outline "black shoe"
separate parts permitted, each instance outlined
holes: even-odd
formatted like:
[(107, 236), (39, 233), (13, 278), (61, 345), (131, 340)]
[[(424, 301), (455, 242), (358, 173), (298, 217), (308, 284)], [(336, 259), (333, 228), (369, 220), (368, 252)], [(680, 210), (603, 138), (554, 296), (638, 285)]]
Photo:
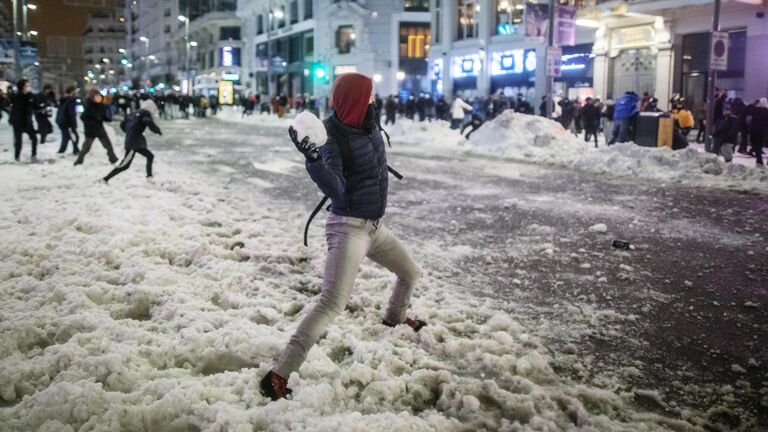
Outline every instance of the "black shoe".
[(283, 399), (292, 394), (292, 390), (287, 387), (287, 379), (282, 377), (270, 370), (266, 376), (264, 376), (260, 382), (260, 393), (274, 401), (281, 399)]
[[(418, 332), (423, 328), (427, 326), (426, 322), (425, 322), (421, 320), (410, 320), (414, 323), (413, 325), (409, 324), (414, 331), (414, 332)], [(396, 325), (389, 322), (385, 320), (381, 320), (383, 324), (389, 327), (395, 327)]]

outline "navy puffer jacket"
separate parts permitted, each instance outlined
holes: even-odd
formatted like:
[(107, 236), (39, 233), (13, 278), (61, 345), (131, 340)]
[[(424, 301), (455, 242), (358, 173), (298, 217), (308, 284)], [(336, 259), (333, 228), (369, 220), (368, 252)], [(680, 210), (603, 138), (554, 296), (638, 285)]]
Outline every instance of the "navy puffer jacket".
[(319, 147), (320, 159), (306, 164), (307, 171), (318, 186), (332, 201), (331, 210), (335, 215), (371, 219), (379, 219), (384, 215), (387, 203), (388, 181), (388, 174), (385, 145), (378, 127), (374, 126), (370, 134), (361, 129), (342, 124), (335, 114), (328, 119), (347, 140), (349, 147), (349, 166), (343, 168), (341, 153), (338, 145), (330, 136), (325, 145)]

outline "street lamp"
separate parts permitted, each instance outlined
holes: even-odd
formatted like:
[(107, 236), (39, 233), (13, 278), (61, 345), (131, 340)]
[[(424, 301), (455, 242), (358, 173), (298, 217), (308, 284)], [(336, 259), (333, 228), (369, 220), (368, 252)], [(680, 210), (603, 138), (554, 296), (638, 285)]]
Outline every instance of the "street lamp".
[[(179, 15), (177, 20), (184, 22), (185, 28), (185, 34), (184, 38), (185, 42), (185, 80), (188, 82), (190, 81), (190, 48), (191, 44), (190, 39), (190, 22), (189, 17), (183, 15)], [(191, 87), (188, 83), (187, 89), (187, 93), (190, 94)]]
[(147, 76), (148, 79), (149, 77), (149, 57), (148, 53), (149, 49), (149, 38), (140, 35), (139, 40), (143, 42), (145, 46), (145, 64)]
[(278, 9), (273, 11), (271, 5), (271, 1), (268, 1), (268, 10), (267, 37), (267, 61), (268, 59), (267, 68), (267, 97), (271, 96), (271, 92), (272, 74), (271, 37), (272, 26), (275, 18), (282, 19), (284, 15), (281, 9)]
[(37, 6), (33, 4), (27, 4), (26, 0), (23, 0), (22, 6), (23, 20), (22, 32), (23, 34), (23, 40), (27, 40), (29, 36), (28, 25), (28, 20), (27, 16), (28, 14), (28, 10), (36, 10)]

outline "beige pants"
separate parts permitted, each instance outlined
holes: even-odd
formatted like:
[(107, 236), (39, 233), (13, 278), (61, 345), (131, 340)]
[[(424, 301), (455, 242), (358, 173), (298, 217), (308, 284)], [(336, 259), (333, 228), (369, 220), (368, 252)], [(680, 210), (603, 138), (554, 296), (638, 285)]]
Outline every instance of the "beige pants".
[(328, 325), (342, 312), (348, 301), (358, 269), (363, 259), (367, 257), (394, 273), (397, 278), (384, 319), (389, 323), (403, 323), (413, 288), (421, 273), (419, 266), (412, 260), (398, 239), (379, 221), (339, 216), (331, 213), (328, 217), (326, 227), (328, 250), (324, 271), (323, 288), (318, 302), (304, 318), (280, 356), (274, 370), (279, 376), (288, 377), (292, 372), (297, 371), (306, 358), (308, 352)]

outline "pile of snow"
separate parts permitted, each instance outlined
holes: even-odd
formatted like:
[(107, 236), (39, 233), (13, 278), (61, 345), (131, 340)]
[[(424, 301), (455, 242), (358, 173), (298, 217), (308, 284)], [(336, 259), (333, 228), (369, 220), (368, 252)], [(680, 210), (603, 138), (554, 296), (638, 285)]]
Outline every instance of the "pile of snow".
[(486, 123), (466, 140), (457, 131), (449, 129), (446, 122), (415, 122), (408, 120), (399, 120), (392, 134), (394, 140), (408, 144), (438, 147), (444, 152), (456, 151), (486, 154), (512, 159), (566, 167), (586, 172), (667, 182), (677, 182), (691, 185), (743, 190), (768, 191), (768, 170), (726, 163), (716, 155), (700, 152), (692, 148), (676, 151), (666, 148), (649, 148), (627, 143), (595, 149), (592, 145), (564, 130), (559, 123), (541, 117), (521, 114), (508, 110), (496, 118)]
[[(412, 314), (430, 322), (418, 335), (405, 326), (392, 329), (379, 324), (393, 278), (388, 271), (365, 261), (346, 310), (335, 320), (299, 372), (290, 376), (294, 399), (272, 403), (258, 393), (258, 384), (322, 288), (323, 243), (319, 232), (308, 250), (299, 243), (305, 209), (285, 208), (254, 189), (240, 195), (218, 183), (219, 179), (167, 165), (163, 151), (157, 151), (157, 184), (147, 185), (139, 169), (131, 169), (105, 186), (94, 181), (110, 169), (96, 154), (76, 170), (68, 161), (31, 165), (0, 165), (0, 193), (4, 201), (0, 209), (0, 423), (4, 431), (130, 430), (134, 431), (371, 430), (461, 431), (466, 430), (698, 430), (707, 420), (706, 413), (678, 410), (670, 418), (641, 409), (630, 386), (608, 379), (600, 387), (572, 381), (555, 363), (581, 365), (575, 344), (560, 355), (550, 349), (513, 314), (495, 309), (493, 299), (472, 296), (470, 288), (453, 284), (449, 275), (433, 269), (425, 273), (413, 301)], [(421, 251), (414, 251), (417, 262), (440, 260)]]

